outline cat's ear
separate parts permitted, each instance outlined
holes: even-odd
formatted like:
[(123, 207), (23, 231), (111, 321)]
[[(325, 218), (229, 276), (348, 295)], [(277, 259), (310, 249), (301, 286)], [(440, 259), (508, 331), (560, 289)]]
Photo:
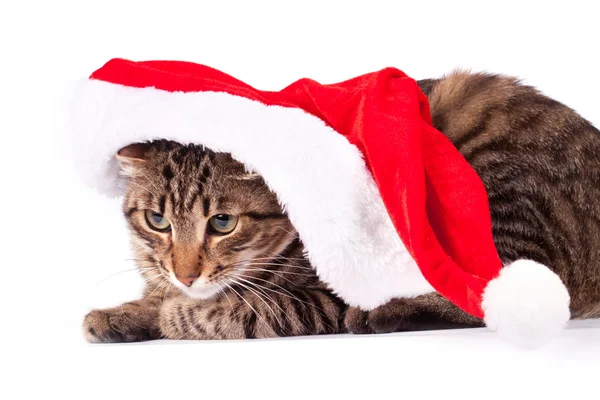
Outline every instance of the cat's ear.
[(146, 163), (148, 151), (150, 150), (150, 143), (134, 143), (120, 149), (117, 153), (116, 157), (120, 164), (122, 172), (126, 175), (131, 176), (135, 171)]

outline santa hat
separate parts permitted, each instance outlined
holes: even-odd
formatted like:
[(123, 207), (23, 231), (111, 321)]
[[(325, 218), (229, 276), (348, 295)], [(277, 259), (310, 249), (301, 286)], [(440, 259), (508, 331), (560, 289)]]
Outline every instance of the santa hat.
[(562, 329), (569, 317), (569, 294), (558, 276), (541, 264), (521, 259), (503, 268), (494, 245), (487, 196), (481, 180), (449, 140), (432, 126), (428, 102), (415, 81), (397, 69), (388, 68), (335, 84), (325, 85), (303, 78), (280, 91), (260, 91), (224, 73), (202, 65), (176, 61), (134, 62), (115, 58), (94, 73), (77, 90), (72, 121), (78, 166), (86, 181), (106, 194), (117, 195), (123, 191), (117, 178), (119, 167), (114, 154), (128, 144), (158, 139), (201, 144), (213, 150), (228, 153), (264, 178), (289, 215), (320, 278), (350, 305), (370, 310), (396, 297), (413, 297), (435, 290), (468, 313), (484, 319), (486, 325), (510, 339), (529, 345), (544, 342)]

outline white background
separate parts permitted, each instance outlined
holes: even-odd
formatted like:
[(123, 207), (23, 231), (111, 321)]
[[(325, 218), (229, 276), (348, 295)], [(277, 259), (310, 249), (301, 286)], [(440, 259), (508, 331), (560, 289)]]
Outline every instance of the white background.
[(81, 186), (70, 162), (66, 132), (71, 87), (114, 56), (132, 59), (177, 59), (203, 63), (222, 70), (258, 88), (277, 90), (305, 75), (327, 84), (393, 65), (415, 78), (437, 77), (458, 66), (517, 75), (580, 112), (599, 127), (600, 123), (598, 42), (600, 32), (596, 2), (427, 1), (297, 2), (135, 2), (103, 1), (2, 2), (0, 6), (0, 142), (1, 262), (0, 398), (115, 398), (248, 398), (375, 398), (379, 397), (428, 398), (433, 397), (494, 398), (510, 394), (598, 397), (597, 381), (600, 368), (600, 322), (576, 323), (549, 347), (535, 352), (523, 352), (497, 341), (494, 335), (484, 330), (421, 334), (210, 343), (156, 343), (148, 345), (91, 346), (82, 341), (80, 322), (87, 309), (112, 305), (136, 297), (141, 286), (135, 272), (114, 273), (132, 268), (118, 201), (106, 199)]

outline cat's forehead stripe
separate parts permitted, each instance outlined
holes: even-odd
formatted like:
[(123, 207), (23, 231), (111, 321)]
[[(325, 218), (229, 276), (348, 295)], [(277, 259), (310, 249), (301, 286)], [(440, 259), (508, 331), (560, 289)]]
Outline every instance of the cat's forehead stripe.
[(170, 165), (168, 164), (166, 164), (163, 169), (163, 177), (164, 175), (165, 179), (170, 180), (174, 177), (174, 173)]
[(200, 195), (196, 192), (192, 192), (187, 207), (186, 206), (187, 211), (192, 211), (194, 207), (199, 196)]
[(209, 213), (210, 205), (210, 199), (207, 197), (206, 196), (203, 200), (203, 212), (205, 217), (207, 217)]
[(165, 212), (166, 196), (162, 194), (159, 200), (159, 212), (162, 214), (166, 213)]

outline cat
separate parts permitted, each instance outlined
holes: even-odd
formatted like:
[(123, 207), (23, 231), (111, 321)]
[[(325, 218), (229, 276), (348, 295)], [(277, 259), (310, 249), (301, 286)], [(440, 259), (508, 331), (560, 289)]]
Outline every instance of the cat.
[[(94, 310), (85, 317), (84, 332), (89, 342), (139, 341), (160, 338), (185, 339), (229, 339), (348, 332), (355, 333), (381, 333), (398, 331), (483, 326), (483, 321), (462, 311), (437, 293), (408, 298), (398, 298), (370, 311), (347, 306), (320, 282), (303, 255), (303, 248), (293, 227), (260, 176), (250, 174), (227, 154), (215, 153), (198, 146), (160, 141), (126, 147), (119, 155), (126, 181), (124, 208), (141, 273), (148, 281), (143, 299), (106, 310)], [(569, 108), (508, 76), (457, 71), (441, 78), (421, 80), (418, 84), (429, 99), (434, 126), (445, 134), (479, 174), (488, 192), (495, 245), (504, 264), (524, 257), (547, 265), (560, 276), (570, 292), (572, 318), (600, 318), (600, 191), (600, 132)], [(201, 288), (194, 280), (204, 280)]]
[(294, 228), (278, 203), (277, 198), (258, 174), (251, 174), (228, 154), (216, 153), (198, 145), (185, 145), (163, 140), (149, 143), (133, 144), (121, 150), (117, 156), (120, 161), (126, 187), (123, 208), (138, 266), (146, 284), (142, 298), (114, 308), (91, 311), (84, 319), (84, 334), (89, 342), (135, 342), (162, 338), (175, 339), (239, 339), (339, 333), (343, 331), (343, 316), (346, 305), (321, 282), (303, 254), (303, 247)]
[[(428, 98), (434, 126), (446, 135), (480, 176), (488, 192), (495, 245), (504, 265), (521, 258), (534, 260), (551, 268), (562, 280), (568, 289), (571, 297), (570, 309), (573, 318), (600, 318), (600, 132), (572, 109), (544, 95), (534, 88), (523, 84), (516, 78), (496, 74), (456, 71), (439, 79), (426, 79), (417, 82)], [(463, 326), (481, 326), (482, 322), (458, 309), (435, 292), (411, 299), (395, 299), (369, 312), (355, 308), (348, 309), (344, 324), (351, 333), (380, 333), (418, 329), (421, 321)]]

